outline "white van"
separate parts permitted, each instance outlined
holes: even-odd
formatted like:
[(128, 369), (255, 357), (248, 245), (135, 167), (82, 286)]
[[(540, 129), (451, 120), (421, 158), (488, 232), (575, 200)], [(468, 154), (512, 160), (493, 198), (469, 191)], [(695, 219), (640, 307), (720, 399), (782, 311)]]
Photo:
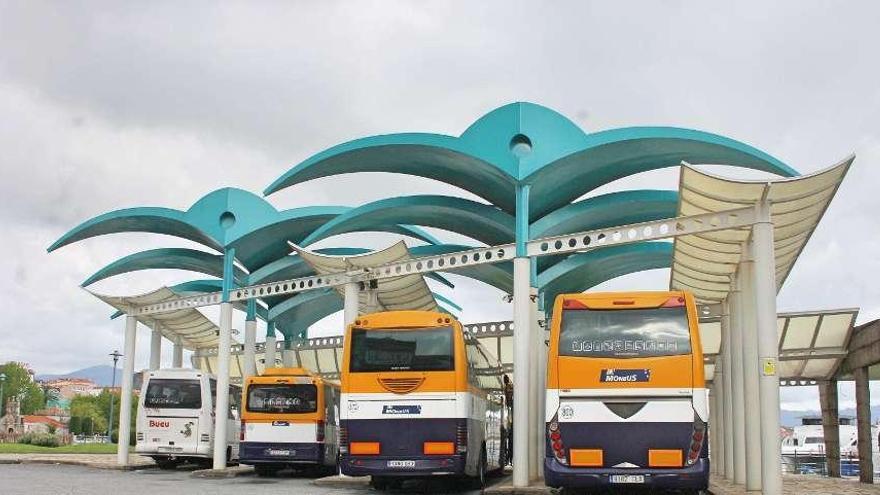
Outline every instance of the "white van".
[[(212, 464), (214, 444), (213, 440), (217, 381), (213, 375), (195, 369), (164, 369), (146, 372), (140, 395), (136, 427), (136, 453), (153, 458), (161, 469), (173, 469), (179, 464), (188, 460), (207, 466)], [(229, 409), (223, 416), (227, 422), (227, 437), (221, 446), (226, 449), (228, 461), (237, 460), (239, 448), (240, 412), (241, 388), (230, 384), (229, 393)]]

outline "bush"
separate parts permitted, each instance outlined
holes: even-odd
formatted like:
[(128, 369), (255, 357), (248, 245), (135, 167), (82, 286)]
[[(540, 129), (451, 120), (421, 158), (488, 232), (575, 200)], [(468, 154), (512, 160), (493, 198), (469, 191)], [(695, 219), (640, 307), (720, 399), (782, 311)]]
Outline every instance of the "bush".
[(61, 445), (60, 439), (54, 435), (45, 433), (27, 432), (18, 439), (18, 443), (38, 446), (51, 447), (57, 447)]
[[(136, 428), (132, 427), (130, 432), (129, 441), (129, 446), (136, 446), (136, 436), (135, 429)], [(111, 435), (111, 443), (118, 444), (118, 429), (114, 429)]]

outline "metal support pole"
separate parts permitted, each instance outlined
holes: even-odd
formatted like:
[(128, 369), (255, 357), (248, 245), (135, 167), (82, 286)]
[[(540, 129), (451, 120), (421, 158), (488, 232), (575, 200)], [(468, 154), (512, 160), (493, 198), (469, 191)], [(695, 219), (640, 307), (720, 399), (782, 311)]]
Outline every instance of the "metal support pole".
[(722, 347), (722, 365), (724, 401), (723, 417), (724, 429), (724, 468), (723, 472), (725, 479), (734, 480), (734, 443), (733, 410), (732, 361), (732, 343), (730, 317), (730, 302), (728, 297), (722, 304), (721, 329), (723, 342)]
[(270, 320), (267, 323), (267, 333), (264, 348), (264, 369), (269, 368), (274, 368), (276, 365), (276, 338), (274, 326), (274, 322)]
[(760, 361), (760, 414), (762, 449), (762, 489), (764, 495), (782, 495), (782, 482), (779, 427), (780, 421), (779, 377), (777, 372), (778, 350), (778, 337), (776, 299), (776, 269), (774, 249), (774, 234), (769, 201), (765, 199), (757, 206), (758, 220), (752, 231), (752, 238), (754, 261), (753, 273), (758, 333), (758, 350)]
[(183, 351), (182, 338), (178, 336), (175, 340), (173, 345), (172, 360), (172, 368), (181, 368), (183, 365)]
[[(537, 365), (538, 383), (537, 388), (538, 392), (537, 423), (537, 444), (536, 449), (538, 453), (537, 464), (539, 478), (544, 478), (544, 473), (543, 469), (545, 452), (544, 449), (545, 444), (546, 426), (545, 412), (546, 408), (546, 382), (548, 353), (545, 341), (545, 333), (544, 328), (539, 324), (536, 328), (538, 339), (538, 361)], [(538, 321), (542, 323), (545, 319), (545, 312), (541, 309), (543, 305), (538, 303)]]
[(117, 464), (121, 466), (127, 466), (129, 457), (129, 440), (131, 433), (131, 416), (133, 388), (134, 363), (136, 356), (136, 333), (137, 319), (133, 316), (127, 315), (124, 335), (123, 366), (121, 385), (120, 416), (118, 430), (117, 455)]
[(358, 283), (354, 282), (345, 283), (344, 290), (344, 324), (347, 326), (353, 324), (357, 318), (359, 310), (359, 290)]
[[(529, 293), (529, 307), (530, 313), (529, 324), (529, 336), (530, 340), (529, 353), (529, 399), (528, 404), (531, 423), (529, 443), (529, 479), (534, 480), (538, 478), (538, 468), (541, 440), (543, 436), (543, 427), (539, 427), (538, 400), (538, 394), (544, 392), (538, 390), (539, 373), (538, 356), (539, 350), (537, 346), (538, 339), (537, 306), (537, 287), (531, 286)], [(535, 263), (530, 260), (532, 265)]]
[(746, 479), (745, 485), (747, 491), (761, 491), (761, 423), (752, 419), (760, 417), (759, 369), (756, 316), (756, 303), (753, 279), (753, 260), (751, 256), (751, 242), (744, 247), (744, 257), (740, 265), (739, 277), (741, 291), (740, 295), (743, 319), (741, 326), (743, 365), (744, 416), (749, 421), (744, 421), (745, 431)]
[(873, 441), (871, 431), (871, 417), (870, 394), (869, 386), (870, 382), (867, 367), (853, 369), (853, 374), (855, 381), (855, 387), (857, 422), (858, 448), (860, 476), (861, 483), (873, 483), (873, 464), (872, 449)]
[(840, 465), (840, 437), (838, 401), (838, 384), (836, 380), (820, 381), (818, 385), (822, 417), (823, 433), (826, 457), (826, 462), (828, 469), (828, 476), (832, 478), (841, 478)]
[(718, 452), (718, 441), (715, 434), (715, 430), (719, 423), (716, 419), (718, 411), (718, 402), (717, 400), (719, 388), (716, 381), (717, 375), (708, 388), (709, 414), (710, 422), (709, 433), (708, 437), (710, 458), (710, 474), (717, 474), (718, 470), (718, 464), (716, 456)]
[(714, 444), (713, 457), (711, 460), (714, 472), (719, 476), (725, 476), (726, 456), (726, 420), (725, 416), (726, 404), (725, 375), (723, 371), (723, 362), (720, 361), (723, 357), (719, 357), (716, 361), (715, 368), (715, 375), (713, 380), (714, 408), (710, 417), (710, 437), (714, 437), (715, 441)]
[(226, 446), (229, 433), (227, 429), (228, 421), (227, 421), (229, 406), (229, 375), (231, 336), (232, 304), (224, 301), (220, 306), (220, 332), (218, 346), (216, 380), (217, 378), (217, 388), (214, 420), (213, 465), (213, 470), (220, 470), (225, 469), (227, 460)]
[(282, 351), (282, 365), (286, 368), (290, 368), (294, 366), (294, 355), (293, 344), (291, 340), (285, 334), (284, 341), (284, 347)]
[(249, 299), (247, 303), (247, 312), (245, 324), (245, 331), (243, 351), (244, 351), (244, 378), (257, 375), (255, 358), (256, 342), (256, 299)]
[(732, 407), (734, 484), (744, 484), (746, 477), (745, 441), (745, 429), (744, 424), (745, 418), (744, 401), (743, 378), (742, 325), (743, 320), (739, 278), (733, 277), (733, 289), (730, 294), (731, 358)]
[(158, 321), (154, 321), (154, 325), (151, 332), (150, 358), (149, 365), (149, 370), (158, 370), (161, 366), (161, 346), (162, 342), (161, 325)]
[(529, 369), (532, 341), (531, 322), (531, 306), (530, 297), (531, 263), (527, 255), (526, 243), (529, 237), (529, 185), (517, 185), (516, 190), (516, 257), (513, 261), (514, 275), (513, 311), (514, 315), (514, 413), (513, 438), (514, 442), (513, 455), (513, 486), (517, 488), (529, 486), (530, 468), (529, 463), (530, 457), (529, 452), (530, 440), (529, 427), (531, 423), (529, 413), (530, 369)]
[[(216, 376), (217, 382), (216, 401), (214, 409), (213, 466), (213, 470), (221, 470), (226, 467), (227, 457), (228, 430), (229, 400), (229, 385), (230, 379), (229, 372), (231, 353), (232, 305), (229, 300), (229, 293), (233, 284), (233, 265), (235, 254), (235, 249), (227, 249), (224, 255), (224, 261), (222, 301), (220, 305), (220, 318)], [(231, 432), (237, 435), (239, 432)]]

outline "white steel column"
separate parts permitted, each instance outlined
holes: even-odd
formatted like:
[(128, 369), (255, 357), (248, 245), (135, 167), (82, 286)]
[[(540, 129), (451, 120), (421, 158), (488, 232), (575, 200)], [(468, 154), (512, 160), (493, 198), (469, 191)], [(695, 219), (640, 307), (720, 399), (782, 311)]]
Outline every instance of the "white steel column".
[(779, 380), (776, 372), (778, 357), (778, 335), (776, 305), (776, 272), (774, 248), (774, 234), (769, 201), (765, 199), (758, 206), (758, 222), (753, 226), (752, 237), (754, 251), (754, 268), (753, 272), (756, 303), (756, 318), (758, 329), (758, 351), (760, 359), (760, 418), (762, 442), (762, 479), (764, 495), (780, 495), (782, 491), (779, 424)]
[(749, 419), (745, 423), (746, 479), (746, 491), (761, 491), (761, 433), (760, 422), (753, 420), (759, 417), (760, 411), (760, 395), (759, 391), (757, 334), (755, 304), (755, 296), (752, 277), (753, 265), (750, 246), (747, 244), (744, 248), (739, 274), (741, 303), (743, 317), (741, 326), (742, 332), (743, 363), (744, 417)]
[(538, 478), (539, 447), (543, 432), (543, 428), (538, 428), (538, 394), (544, 392), (537, 389), (539, 371), (537, 342), (538, 338), (537, 307), (537, 287), (530, 287), (529, 292), (529, 336), (530, 340), (529, 353), (529, 398), (528, 402), (531, 425), (529, 436), (529, 479), (533, 480)]
[(123, 466), (128, 465), (129, 455), (129, 440), (131, 433), (131, 416), (133, 389), (134, 362), (136, 357), (136, 333), (137, 319), (133, 316), (127, 315), (124, 334), (123, 365), (121, 383), (120, 411), (118, 429), (117, 456), (117, 464)]
[(538, 454), (537, 461), (537, 470), (539, 479), (544, 477), (543, 466), (544, 468), (546, 424), (545, 414), (546, 406), (546, 385), (547, 363), (547, 347), (545, 344), (545, 330), (539, 323), (545, 321), (546, 316), (539, 306), (537, 313), (538, 317), (536, 328), (538, 340), (537, 348), (538, 352), (537, 371), (537, 378), (538, 402), (536, 424), (537, 422), (537, 444), (536, 449)]
[(271, 334), (266, 336), (264, 347), (264, 368), (274, 368), (276, 363), (276, 348), (277, 344), (275, 335)]
[(149, 370), (156, 370), (160, 369), (161, 363), (161, 346), (162, 342), (161, 325), (159, 322), (154, 320), (151, 335), (150, 357), (149, 366)]
[(530, 423), (529, 412), (529, 379), (530, 371), (528, 366), (532, 341), (530, 334), (530, 302), (529, 298), (530, 280), (530, 262), (528, 257), (516, 257), (514, 261), (514, 293), (513, 297), (514, 313), (514, 415), (513, 482), (514, 487), (524, 487), (529, 485), (529, 427)]
[(292, 342), (285, 337), (284, 344), (284, 348), (282, 351), (282, 363), (283, 367), (288, 368), (293, 367), (294, 359), (294, 351), (292, 348)]
[(172, 357), (172, 368), (181, 368), (183, 365), (183, 351), (182, 338), (179, 336), (177, 336), (173, 344)]
[(244, 378), (256, 375), (257, 374), (255, 358), (256, 338), (256, 328), (257, 324), (256, 320), (247, 320), (245, 323), (244, 350)]
[(712, 462), (713, 470), (716, 474), (723, 477), (725, 474), (726, 450), (726, 420), (725, 416), (726, 404), (725, 375), (723, 371), (723, 359), (720, 355), (716, 360), (715, 367), (715, 375), (713, 379), (714, 408), (710, 417), (710, 437), (714, 437)]
[(732, 360), (732, 346), (729, 297), (722, 304), (721, 328), (722, 336), (722, 364), (724, 400), (724, 408), (723, 412), (724, 422), (724, 477), (729, 480), (734, 480), (734, 462), (733, 403), (732, 370), (731, 366)]
[(359, 307), (359, 287), (357, 282), (349, 282), (344, 285), (344, 324), (347, 326), (353, 324), (356, 319), (357, 319)]
[(717, 416), (718, 408), (717, 395), (718, 397), (718, 387), (714, 378), (712, 384), (708, 386), (709, 416), (710, 424), (710, 428), (708, 436), (710, 459), (710, 475), (718, 471), (715, 455), (716, 457), (718, 450), (718, 441), (714, 433), (714, 430), (718, 423), (714, 420)]
[(731, 368), (732, 400), (733, 404), (732, 415), (733, 438), (734, 484), (744, 484), (746, 476), (745, 441), (745, 431), (744, 426), (745, 416), (744, 403), (743, 376), (742, 323), (743, 319), (739, 280), (735, 275), (733, 281), (733, 289), (730, 294), (731, 301), (730, 308), (731, 346)]
[(227, 419), (229, 407), (229, 376), (231, 336), (232, 304), (224, 301), (220, 306), (220, 324), (216, 372), (217, 384), (215, 411), (215, 419), (213, 443), (213, 470), (225, 469), (227, 460), (226, 451), (226, 444), (229, 433), (227, 429)]

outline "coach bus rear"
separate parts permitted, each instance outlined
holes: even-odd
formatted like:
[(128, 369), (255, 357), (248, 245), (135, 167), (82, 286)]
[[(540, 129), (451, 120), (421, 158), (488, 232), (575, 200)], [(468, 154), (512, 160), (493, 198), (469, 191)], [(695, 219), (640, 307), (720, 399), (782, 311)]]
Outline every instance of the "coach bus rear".
[(560, 487), (633, 486), (675, 489), (698, 492), (708, 486), (709, 463), (707, 450), (708, 408), (696, 307), (692, 294), (670, 291), (558, 295), (555, 301), (551, 329), (546, 397), (546, 429), (545, 480), (549, 486)]

